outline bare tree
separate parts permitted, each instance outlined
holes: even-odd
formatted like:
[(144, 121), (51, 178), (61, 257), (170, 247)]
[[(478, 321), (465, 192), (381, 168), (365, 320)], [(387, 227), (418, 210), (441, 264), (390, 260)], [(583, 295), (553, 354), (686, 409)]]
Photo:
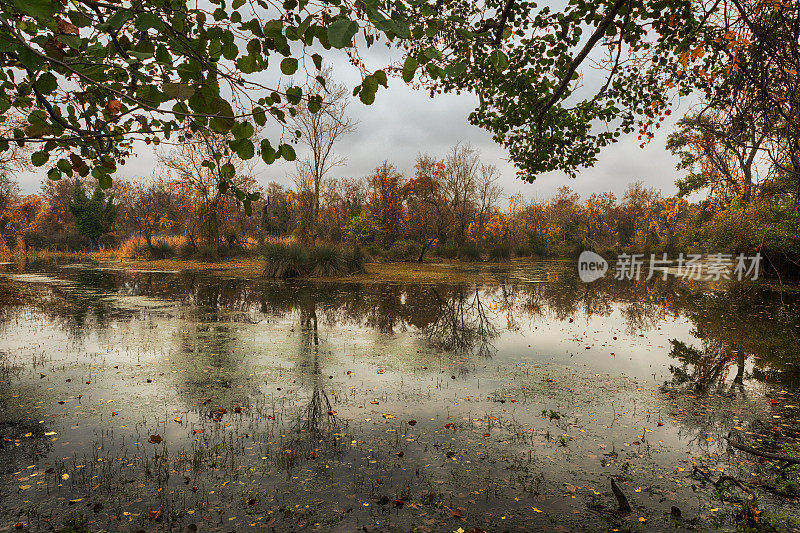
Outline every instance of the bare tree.
[(141, 181), (123, 182), (119, 183), (118, 187), (122, 208), (122, 218), (140, 233), (144, 238), (151, 252), (154, 248), (152, 240), (153, 236), (166, 222), (165, 218), (172, 206), (172, 200), (168, 182), (160, 177), (151, 183), (145, 183)]
[(466, 242), (467, 227), (475, 210), (475, 204), (478, 175), (480, 170), (480, 157), (476, 150), (470, 146), (459, 145), (453, 147), (445, 159), (444, 191), (449, 201), (453, 216), (452, 238), (454, 243), (462, 243)]
[[(186, 132), (186, 141), (178, 145), (171, 151), (158, 153), (159, 162), (170, 171), (176, 173), (178, 178), (192, 188), (199, 202), (198, 213), (204, 239), (208, 245), (215, 246), (219, 243), (220, 232), (218, 215), (222, 200), (232, 191), (230, 183), (241, 189), (252, 189), (255, 184), (254, 171), (254, 159), (242, 160), (228, 146), (229, 136), (211, 133), (206, 134)], [(214, 164), (203, 163), (213, 159)]]
[(344, 163), (344, 159), (336, 155), (333, 151), (334, 143), (343, 136), (354, 131), (356, 123), (349, 118), (346, 113), (348, 92), (345, 86), (336, 83), (332, 80), (330, 68), (325, 68), (320, 76), (325, 80), (324, 84), (318, 81), (311, 87), (309, 95), (322, 97), (318, 111), (312, 113), (307, 102), (299, 108), (299, 112), (294, 118), (294, 125), (302, 134), (300, 141), (308, 146), (311, 153), (308, 163), (313, 181), (314, 196), (310, 237), (313, 240), (317, 239), (321, 183), (332, 168)]
[[(0, 153), (0, 176), (10, 177), (20, 171), (25, 170), (31, 167), (29, 158), (31, 150), (28, 145), (22, 147), (15, 143), (10, 143), (10, 149)], [(8, 138), (13, 136), (13, 130), (18, 129), (23, 129), (28, 123), (26, 118), (21, 113), (9, 111), (0, 116), (0, 137)]]
[(475, 231), (476, 239), (482, 241), (484, 236), (486, 225), (496, 207), (499, 200), (502, 194), (502, 189), (497, 183), (499, 175), (497, 168), (493, 165), (489, 165), (481, 164), (476, 186), (476, 208), (475, 221), (476, 227)]

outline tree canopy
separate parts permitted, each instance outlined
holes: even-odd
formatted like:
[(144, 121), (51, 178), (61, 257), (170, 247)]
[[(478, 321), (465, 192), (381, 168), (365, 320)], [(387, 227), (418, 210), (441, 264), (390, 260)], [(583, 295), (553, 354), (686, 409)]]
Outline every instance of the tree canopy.
[[(259, 155), (267, 165), (279, 158), (293, 161), (298, 133), (289, 124), (301, 105), (312, 113), (320, 111), (323, 95), (307, 90), (314, 82), (323, 83), (323, 62), (336, 49), (344, 49), (362, 77), (352, 94), (371, 105), (380, 86), (386, 87), (391, 74), (435, 92), (470, 91), (479, 95), (479, 105), (468, 119), (491, 132), (495, 140), (507, 148), (523, 179), (532, 180), (540, 173), (559, 169), (570, 175), (595, 162), (600, 149), (636, 129), (645, 143), (664, 119), (674, 95), (700, 89), (710, 96), (730, 90), (729, 78), (736, 77), (761, 90), (762, 109), (772, 109), (772, 121), (793, 136), (797, 130), (797, 100), (786, 93), (797, 82), (796, 23), (800, 9), (796, 3), (773, 0), (572, 0), (559, 10), (527, 0), (355, 0), (211, 0), (206, 4), (177, 0), (0, 0), (0, 113), (24, 112), (28, 124), (0, 137), (0, 153), (20, 145), (35, 145), (30, 162), (46, 169), (51, 180), (66, 175), (94, 176), (103, 187), (110, 187), (112, 175), (131, 153), (133, 140), (182, 142), (189, 136), (211, 132), (230, 136), (224, 148), (246, 161)], [(404, 52), (401, 62), (370, 71), (358, 53), (380, 41)], [(214, 153), (204, 162), (232, 184), (234, 167), (225, 163), (226, 154)], [(281, 138), (254, 141), (254, 133), (270, 119), (283, 126)], [(253, 192), (239, 191), (246, 204), (257, 198)], [(602, 76), (587, 75), (590, 64)]]

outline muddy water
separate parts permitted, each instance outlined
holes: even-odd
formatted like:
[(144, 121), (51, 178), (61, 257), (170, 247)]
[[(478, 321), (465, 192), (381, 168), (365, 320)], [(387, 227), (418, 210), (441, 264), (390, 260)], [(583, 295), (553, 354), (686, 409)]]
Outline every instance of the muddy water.
[[(85, 265), (6, 265), (0, 276), (0, 530), (206, 530), (437, 531), (612, 530), (733, 529), (742, 521), (742, 508), (757, 509), (758, 522), (796, 528), (796, 501), (761, 491), (716, 491), (712, 482), (724, 473), (747, 481), (770, 475), (755, 458), (727, 446), (731, 430), (751, 443), (795, 453), (800, 401), (800, 300), (798, 293), (758, 284), (714, 285), (673, 279), (639, 283), (603, 280), (583, 285), (566, 263), (514, 263), (506, 266), (464, 267), (472, 281), (455, 283), (283, 282), (234, 278), (194, 272), (136, 272)], [(611, 487), (613, 477), (633, 508), (621, 514)], [(797, 467), (788, 468), (781, 482), (796, 483)]]

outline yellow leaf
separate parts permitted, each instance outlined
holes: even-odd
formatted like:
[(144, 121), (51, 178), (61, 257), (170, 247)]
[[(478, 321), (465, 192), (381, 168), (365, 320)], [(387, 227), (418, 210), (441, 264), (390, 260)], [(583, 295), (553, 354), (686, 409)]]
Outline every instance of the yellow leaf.
[(538, 513), (542, 513), (543, 511), (535, 507), (532, 507), (533, 510)]
[(640, 517), (638, 518), (639, 522), (643, 523), (647, 521), (647, 519), (643, 517)]
[(182, 421), (181, 417), (176, 417), (175, 416), (174, 421), (178, 423), (182, 423)]

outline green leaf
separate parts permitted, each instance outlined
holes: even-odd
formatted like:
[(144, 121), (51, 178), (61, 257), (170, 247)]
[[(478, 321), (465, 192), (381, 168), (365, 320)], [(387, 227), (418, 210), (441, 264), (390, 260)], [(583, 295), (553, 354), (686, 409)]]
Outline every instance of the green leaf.
[(257, 125), (262, 126), (266, 124), (267, 117), (265, 111), (260, 107), (255, 107), (252, 112), (253, 113), (253, 117)]
[(114, 29), (118, 30), (129, 20), (134, 16), (127, 10), (117, 10), (112, 16), (108, 18), (105, 24), (108, 28)]
[(298, 66), (298, 61), (296, 58), (288, 57), (282, 60), (280, 64), (280, 68), (282, 73), (286, 75), (290, 75), (294, 74), (297, 70)]
[(135, 26), (138, 31), (146, 31), (152, 28), (161, 31), (165, 30), (165, 26), (160, 17), (150, 12), (143, 12), (138, 15)]
[(37, 90), (46, 95), (53, 93), (57, 89), (58, 85), (57, 79), (52, 73), (48, 72), (43, 72), (35, 82), (35, 86)]
[(236, 171), (235, 166), (230, 163), (225, 163), (220, 169), (220, 175), (224, 178), (228, 180), (235, 178)]
[(260, 144), (262, 160), (268, 165), (274, 163), (277, 155), (276, 152), (267, 139), (263, 139)]
[(493, 50), (489, 57), (489, 61), (498, 71), (502, 71), (509, 67), (509, 63), (508, 58), (504, 52), (500, 50)]
[(13, 4), (18, 10), (35, 18), (45, 20), (51, 18), (56, 9), (55, 5), (56, 3), (50, 0), (13, 0)]
[(279, 148), (281, 156), (287, 161), (294, 161), (296, 158), (296, 154), (294, 148), (288, 144), (282, 144)]
[(247, 122), (240, 122), (233, 127), (231, 132), (236, 140), (248, 139), (253, 135), (254, 129), (251, 123)]
[(227, 133), (235, 126), (234, 113), (230, 103), (219, 96), (213, 103), (213, 108), (210, 113), (212, 114), (220, 115), (211, 119), (210, 125), (213, 130), (219, 133)]
[(322, 58), (320, 54), (316, 53), (312, 55), (312, 59), (317, 70), (321, 70), (322, 68)]
[(194, 87), (186, 83), (164, 83), (162, 86), (162, 91), (171, 99), (182, 100), (186, 100), (192, 97), (195, 91)]
[(353, 38), (358, 31), (358, 24), (345, 18), (338, 18), (328, 26), (327, 30), (329, 43), (334, 47), (340, 49), (350, 45)]
[(312, 95), (309, 99), (307, 106), (309, 112), (313, 114), (317, 113), (321, 110), (322, 102), (322, 95)]
[(45, 151), (39, 151), (31, 153), (31, 163), (36, 167), (40, 167), (47, 163), (49, 159), (49, 153)]
[(295, 105), (301, 101), (302, 97), (302, 88), (294, 86), (286, 89), (286, 96), (287, 100), (290, 104)]
[(377, 70), (373, 75), (379, 84), (387, 88), (388, 88), (388, 80), (385, 71), (381, 70)]
[(243, 160), (248, 160), (254, 157), (255, 151), (254, 145), (250, 139), (242, 139), (238, 144), (236, 150), (237, 155)]
[(106, 190), (112, 187), (112, 179), (110, 175), (106, 173), (102, 173), (101, 175), (97, 177), (98, 181), (98, 184), (101, 189)]
[(454, 78), (459, 77), (465, 73), (467, 68), (466, 64), (462, 62), (450, 64), (445, 67), (445, 72), (448, 77), (452, 77)]
[(52, 181), (59, 181), (61, 178), (61, 173), (57, 168), (53, 168), (49, 170), (47, 174), (47, 178)]
[(67, 15), (71, 22), (76, 26), (80, 28), (90, 26), (93, 22), (92, 18), (86, 14), (80, 11), (69, 11)]
[(408, 56), (405, 61), (403, 66), (402, 75), (403, 79), (407, 84), (413, 80), (416, 70), (418, 66), (418, 62), (413, 56)]
[(56, 165), (59, 170), (66, 173), (71, 173), (72, 169), (72, 166), (68, 160), (61, 158), (63, 159), (59, 159)]

